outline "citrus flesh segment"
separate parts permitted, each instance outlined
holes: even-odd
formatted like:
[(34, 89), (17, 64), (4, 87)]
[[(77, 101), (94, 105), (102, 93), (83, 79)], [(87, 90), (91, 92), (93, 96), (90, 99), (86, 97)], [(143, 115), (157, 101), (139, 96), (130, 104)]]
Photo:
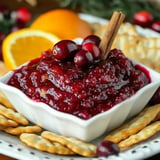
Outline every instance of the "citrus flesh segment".
[(14, 69), (20, 65), (32, 59), (36, 58), (40, 56), (42, 51), (45, 51), (49, 49), (52, 49), (54, 44), (58, 42), (60, 39), (56, 36), (52, 34), (44, 32), (44, 31), (35, 30), (26, 28), (10, 34), (4, 39), (2, 46), (3, 56), (5, 64), (8, 69)]

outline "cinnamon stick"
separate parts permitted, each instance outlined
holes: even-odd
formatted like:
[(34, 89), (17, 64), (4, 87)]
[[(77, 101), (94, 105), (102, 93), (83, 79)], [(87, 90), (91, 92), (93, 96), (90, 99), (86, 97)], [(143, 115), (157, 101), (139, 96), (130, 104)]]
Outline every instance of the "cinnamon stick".
[(119, 12), (115, 11), (112, 16), (110, 20), (108, 25), (107, 26), (106, 30), (103, 36), (99, 46), (101, 50), (102, 54), (101, 58), (104, 60), (107, 58), (108, 54), (108, 53), (110, 50), (113, 42), (120, 26), (122, 23), (125, 17), (125, 15), (121, 12)]

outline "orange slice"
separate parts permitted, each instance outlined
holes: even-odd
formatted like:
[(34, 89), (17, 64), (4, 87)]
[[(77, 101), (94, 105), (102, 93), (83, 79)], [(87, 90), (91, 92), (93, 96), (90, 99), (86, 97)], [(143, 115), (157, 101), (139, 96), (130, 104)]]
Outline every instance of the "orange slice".
[(32, 59), (36, 58), (40, 56), (42, 51), (45, 51), (52, 48), (54, 44), (58, 42), (60, 39), (56, 36), (52, 34), (42, 31), (26, 28), (12, 33), (7, 36), (4, 40), (2, 46), (2, 50), (4, 61), (5, 64), (8, 69), (14, 69), (20, 65)]
[(36, 18), (33, 22), (30, 27), (33, 29), (38, 29), (52, 33), (56, 35), (62, 39), (71, 39), (71, 40), (78, 37), (83, 38), (93, 33), (91, 26), (85, 21), (81, 19), (80, 18), (76, 13), (70, 10), (64, 9), (54, 9), (56, 10), (51, 10), (42, 14)]

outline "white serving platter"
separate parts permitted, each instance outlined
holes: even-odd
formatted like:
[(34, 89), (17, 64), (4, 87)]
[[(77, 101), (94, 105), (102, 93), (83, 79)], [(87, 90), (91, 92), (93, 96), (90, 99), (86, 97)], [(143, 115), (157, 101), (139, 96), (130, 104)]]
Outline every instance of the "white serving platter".
[[(21, 142), (17, 136), (13, 136), (6, 133), (0, 131), (0, 154), (2, 154), (21, 160), (31, 160), (29, 159), (36, 160), (129, 160), (138, 160), (148, 158), (159, 153), (160, 153), (160, 132), (159, 132), (152, 137), (147, 140), (140, 143), (126, 150), (122, 151), (119, 155), (120, 156), (111, 156), (107, 158), (103, 157), (95, 158), (88, 158), (77, 156), (61, 156), (44, 152), (39, 151), (26, 146), (26, 145)], [(102, 24), (106, 23), (106, 20), (94, 16), (83, 14), (78, 15), (83, 19), (89, 22), (95, 22), (102, 23)], [(154, 37), (160, 37), (160, 34), (157, 33), (148, 29), (141, 29), (143, 28), (137, 26), (137, 30), (140, 34), (149, 36)], [(93, 141), (93, 143), (98, 143), (103, 137), (103, 136)]]

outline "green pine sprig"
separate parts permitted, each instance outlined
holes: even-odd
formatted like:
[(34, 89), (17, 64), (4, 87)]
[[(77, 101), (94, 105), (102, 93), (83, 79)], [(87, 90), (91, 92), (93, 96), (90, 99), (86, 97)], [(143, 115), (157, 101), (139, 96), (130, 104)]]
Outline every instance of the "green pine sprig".
[(154, 7), (153, 6), (149, 1), (130, 0), (91, 0), (60, 0), (62, 1), (58, 1), (61, 7), (73, 9), (75, 10), (78, 9), (82, 12), (90, 14), (104, 18), (110, 18), (113, 12), (116, 11), (121, 11), (125, 13), (127, 21), (128, 20), (132, 20), (134, 13), (142, 10), (146, 10), (152, 13), (155, 18), (156, 19), (160, 19), (160, 17), (159, 10)]

